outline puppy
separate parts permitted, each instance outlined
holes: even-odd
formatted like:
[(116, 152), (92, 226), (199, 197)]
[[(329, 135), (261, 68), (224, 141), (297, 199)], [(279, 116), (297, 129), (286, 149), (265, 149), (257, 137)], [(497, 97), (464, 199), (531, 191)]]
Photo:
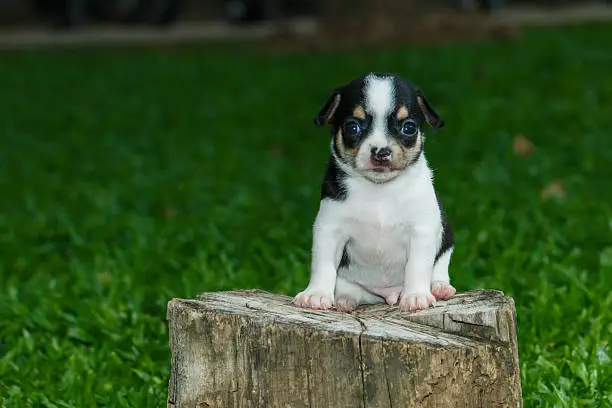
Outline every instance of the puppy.
[(314, 225), (310, 282), (306, 289), (295, 296), (292, 303), (303, 308), (351, 311), (359, 305), (381, 302), (397, 306), (402, 311), (415, 311), (435, 305), (436, 300), (450, 299), (456, 292), (450, 284), (448, 269), (454, 245), (453, 234), (432, 184), (432, 172), (423, 152), (425, 123), (435, 129), (441, 128), (445, 123), (421, 91), (406, 81), (392, 74), (370, 73), (334, 90), (315, 119), (316, 126), (331, 125), (331, 153), (321, 192), (320, 207)]

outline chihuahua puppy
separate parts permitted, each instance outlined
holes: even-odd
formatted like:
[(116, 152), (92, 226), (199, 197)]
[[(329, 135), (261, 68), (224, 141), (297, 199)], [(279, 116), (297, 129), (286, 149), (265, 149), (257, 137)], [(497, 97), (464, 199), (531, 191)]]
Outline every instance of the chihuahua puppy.
[(425, 123), (435, 129), (441, 128), (445, 123), (421, 91), (403, 79), (391, 74), (370, 73), (335, 89), (315, 119), (316, 126), (331, 125), (331, 153), (321, 192), (320, 207), (314, 225), (310, 282), (305, 290), (295, 296), (293, 303), (301, 308), (328, 309), (333, 307), (341, 311), (353, 311), (358, 305), (382, 302), (397, 306), (402, 311), (415, 311), (435, 305), (436, 300), (447, 300), (456, 293), (450, 282), (448, 270), (454, 245), (453, 234), (433, 186), (431, 170), (423, 152)]

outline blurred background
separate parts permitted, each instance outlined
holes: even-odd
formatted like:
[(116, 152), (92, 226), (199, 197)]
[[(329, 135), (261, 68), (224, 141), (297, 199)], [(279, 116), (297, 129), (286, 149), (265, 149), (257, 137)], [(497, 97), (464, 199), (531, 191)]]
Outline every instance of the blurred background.
[(312, 234), (329, 147), (329, 130), (313, 127), (312, 120), (333, 89), (369, 71), (395, 72), (419, 86), (446, 122), (440, 131), (426, 130), (426, 155), (435, 173), (435, 184), (457, 237), (450, 275), (459, 291), (481, 288), (498, 289), (513, 297), (517, 306), (522, 382), (526, 407), (610, 407), (612, 399), (612, 355), (609, 344), (612, 327), (612, 75), (612, 6), (605, 1), (541, 0), (293, 0), (108, 0), (0, 0), (0, 407), (165, 407), (170, 360), (165, 312), (170, 298), (192, 298), (205, 291), (257, 288), (292, 296), (308, 284)]
[[(307, 39), (312, 43), (317, 35), (350, 42), (347, 36), (359, 41), (383, 41), (409, 34), (422, 34), (428, 37), (427, 42), (437, 38), (471, 38), (491, 34), (483, 32), (483, 25), (494, 25), (498, 29), (517, 24), (551, 25), (573, 21), (598, 20), (609, 18), (608, 0), (408, 0), (404, 1), (384, 0), (373, 2), (361, 0), (206, 0), (1, 0), (0, 5), (0, 26), (3, 30), (2, 45), (53, 43), (139, 42), (223, 40), (237, 37), (243, 39), (279, 37)], [(356, 29), (360, 31), (358, 37), (348, 32)], [(406, 17), (410, 15), (410, 24), (405, 24)], [(56, 35), (68, 32), (72, 35)]]

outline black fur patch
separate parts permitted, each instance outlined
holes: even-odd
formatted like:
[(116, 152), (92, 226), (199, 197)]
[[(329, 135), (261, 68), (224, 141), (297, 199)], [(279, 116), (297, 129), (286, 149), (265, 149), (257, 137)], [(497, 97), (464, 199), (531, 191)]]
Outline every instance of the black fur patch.
[(338, 268), (348, 268), (351, 262), (351, 260), (347, 250), (347, 247), (349, 244), (348, 240), (343, 249), (342, 257), (341, 258)]
[(321, 190), (321, 200), (326, 199), (326, 198), (338, 201), (344, 201), (348, 195), (344, 184), (344, 180), (347, 176), (345, 172), (339, 167), (334, 158), (333, 155), (329, 155), (327, 168)]
[(442, 226), (443, 230), (442, 234), (442, 238), (440, 247), (436, 255), (434, 263), (438, 261), (438, 260), (443, 254), (454, 246), (454, 233), (451, 225), (444, 212), (443, 206), (436, 192), (438, 204), (440, 210)]

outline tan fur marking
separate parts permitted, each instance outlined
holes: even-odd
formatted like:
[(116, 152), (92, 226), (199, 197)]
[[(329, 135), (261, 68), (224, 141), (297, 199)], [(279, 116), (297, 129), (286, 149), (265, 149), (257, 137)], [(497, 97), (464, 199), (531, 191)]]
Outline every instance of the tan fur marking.
[(338, 154), (343, 161), (354, 166), (358, 150), (358, 148), (348, 148), (344, 145), (342, 131), (340, 130), (335, 134), (336, 141), (336, 145)]
[(400, 119), (400, 121), (405, 119), (408, 118), (409, 114), (408, 109), (404, 106), (402, 105), (399, 109), (396, 116), (399, 121)]
[(415, 158), (420, 151), (423, 142), (420, 134), (414, 146), (407, 148), (397, 143), (393, 143), (391, 146), (393, 153), (393, 158), (391, 166), (392, 169), (402, 171), (406, 169), (409, 163), (413, 162)]
[(431, 113), (428, 108), (427, 104), (421, 95), (417, 96), (417, 102), (428, 124), (431, 126), (434, 121), (434, 117), (433, 119)]
[(340, 156), (343, 156), (345, 152), (345, 149), (342, 138), (342, 134), (341, 130), (338, 130), (335, 137), (336, 137), (336, 145), (338, 152)]
[(366, 114), (364, 109), (361, 105), (357, 105), (354, 109), (353, 112), (353, 116), (359, 119), (364, 120), (366, 119)]
[(421, 150), (422, 143), (423, 143), (422, 137), (420, 134), (414, 146), (410, 149), (408, 149), (407, 156), (408, 162), (412, 162), (414, 160)]
[(328, 123), (335, 113), (340, 103), (341, 99), (341, 95), (339, 94), (335, 94), (331, 103), (324, 115), (323, 114), (324, 119), (323, 123)]

